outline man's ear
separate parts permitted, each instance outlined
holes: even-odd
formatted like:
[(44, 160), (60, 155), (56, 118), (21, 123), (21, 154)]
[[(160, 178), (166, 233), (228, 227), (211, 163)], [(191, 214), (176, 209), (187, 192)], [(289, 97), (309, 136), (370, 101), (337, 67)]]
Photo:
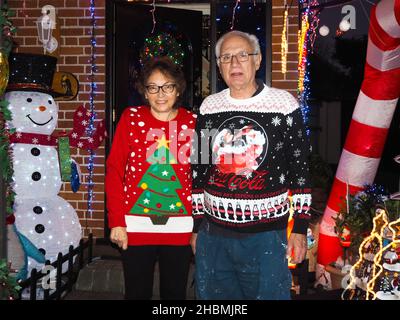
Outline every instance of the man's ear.
[(220, 74), (222, 75), (221, 69), (221, 65), (219, 64), (217, 64), (218, 69)]
[(261, 65), (262, 57), (261, 53), (259, 53), (256, 57), (256, 70), (257, 70), (259, 69)]

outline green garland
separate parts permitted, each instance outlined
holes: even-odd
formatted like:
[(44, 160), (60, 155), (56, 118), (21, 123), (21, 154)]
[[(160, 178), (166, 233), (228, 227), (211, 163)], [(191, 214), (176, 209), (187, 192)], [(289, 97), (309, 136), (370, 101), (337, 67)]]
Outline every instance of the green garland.
[(19, 294), (18, 293), (21, 288), (18, 284), (15, 278), (9, 274), (9, 269), (7, 264), (5, 260), (3, 259), (4, 260), (0, 260), (0, 300), (13, 300), (17, 298)]
[[(6, 209), (7, 215), (11, 215), (13, 213), (13, 209), (12, 209), (15, 196), (15, 192), (12, 190), (11, 185), (13, 173), (12, 162), (10, 151), (9, 135), (14, 133), (16, 129), (7, 129), (7, 128), (4, 122), (0, 129), (0, 165), (1, 165), (3, 181), (7, 187), (6, 196)], [(11, 113), (8, 109), (9, 102), (5, 100), (0, 100), (0, 112), (3, 116), (3, 121), (12, 121)]]
[[(9, 102), (3, 99), (5, 98), (0, 96), (0, 163), (3, 179), (7, 189), (6, 196), (6, 209), (7, 215), (11, 215), (13, 212), (12, 208), (15, 196), (15, 194), (11, 187), (13, 173), (12, 162), (10, 151), (9, 135), (14, 133), (16, 129), (8, 129), (6, 125), (6, 121), (12, 121), (11, 111), (8, 108)], [(6, 2), (1, 6), (0, 15), (0, 49), (6, 54), (7, 58), (12, 49), (14, 43), (13, 36), (15, 34), (16, 30), (9, 18), (15, 16), (15, 11), (9, 9), (8, 5)]]
[(13, 10), (9, 10), (8, 4), (4, 3), (1, 8), (0, 21), (0, 25), (1, 29), (0, 31), (2, 35), (1, 43), (0, 43), (2, 51), (8, 56), (12, 49), (13, 45), (13, 35), (16, 31), (16, 29), (13, 25), (11, 21), (8, 19), (11, 17), (15, 17), (15, 11)]
[[(9, 217), (13, 212), (13, 206), (15, 194), (11, 187), (13, 172), (9, 136), (15, 132), (15, 129), (8, 129), (6, 123), (8, 121), (12, 120), (11, 112), (8, 108), (9, 102), (7, 101), (1, 95), (0, 100), (0, 165), (2, 177), (6, 187), (6, 213)], [(9, 10), (8, 4), (4, 3), (0, 9), (0, 49), (8, 58), (13, 46), (13, 36), (16, 30), (9, 18), (15, 16), (15, 11)], [(21, 287), (17, 283), (16, 278), (10, 275), (10, 270), (6, 259), (2, 259), (0, 262), (0, 300), (11, 300), (18, 298)]]

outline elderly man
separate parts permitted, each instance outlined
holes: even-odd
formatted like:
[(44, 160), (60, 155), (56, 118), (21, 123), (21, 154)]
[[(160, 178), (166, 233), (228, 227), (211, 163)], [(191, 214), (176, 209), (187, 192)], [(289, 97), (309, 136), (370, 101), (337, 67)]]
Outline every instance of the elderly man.
[[(197, 122), (197, 142), (192, 159), (193, 171), (193, 213), (195, 221), (191, 244), (195, 254), (196, 268), (195, 275), (197, 298), (202, 299), (290, 299), (291, 276), (288, 267), (288, 259), (293, 263), (303, 262), (307, 247), (306, 236), (310, 215), (311, 195), (308, 162), (310, 148), (300, 108), (296, 100), (286, 91), (271, 88), (255, 77), (262, 60), (258, 39), (253, 35), (238, 31), (232, 31), (223, 35), (216, 44), (216, 56), (220, 72), (228, 88), (205, 99), (201, 106)], [(294, 225), (288, 241), (286, 231), (291, 208), (292, 202)]]

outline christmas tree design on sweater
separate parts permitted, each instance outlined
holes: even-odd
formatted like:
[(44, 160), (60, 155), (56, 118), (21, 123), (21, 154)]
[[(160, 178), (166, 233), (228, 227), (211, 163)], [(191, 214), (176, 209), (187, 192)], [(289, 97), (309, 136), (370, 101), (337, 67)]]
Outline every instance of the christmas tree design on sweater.
[(146, 160), (151, 164), (137, 186), (144, 191), (142, 193), (130, 211), (133, 214), (141, 214), (148, 215), (154, 225), (162, 225), (167, 223), (169, 216), (174, 215), (179, 215), (188, 214), (176, 190), (183, 188), (171, 164), (177, 163), (171, 154), (168, 145), (170, 141), (164, 135), (161, 139), (157, 140), (158, 145), (156, 151)]

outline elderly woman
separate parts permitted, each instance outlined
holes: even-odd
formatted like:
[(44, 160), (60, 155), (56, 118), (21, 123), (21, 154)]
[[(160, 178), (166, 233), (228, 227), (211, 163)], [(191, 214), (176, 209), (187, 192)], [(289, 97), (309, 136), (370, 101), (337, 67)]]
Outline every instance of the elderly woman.
[(110, 239), (121, 248), (125, 280), (125, 299), (152, 299), (153, 281), (155, 262), (159, 261), (160, 279), (160, 299), (185, 299), (188, 274), (192, 252), (189, 244), (193, 223), (191, 212), (191, 186), (189, 157), (190, 153), (190, 144), (196, 121), (194, 114), (180, 106), (180, 100), (185, 89), (185, 80), (181, 69), (166, 57), (151, 59), (143, 68), (141, 78), (138, 84), (138, 89), (148, 104), (125, 108), (118, 124), (110, 153), (107, 160), (105, 186), (107, 199), (108, 219), (111, 230)]

